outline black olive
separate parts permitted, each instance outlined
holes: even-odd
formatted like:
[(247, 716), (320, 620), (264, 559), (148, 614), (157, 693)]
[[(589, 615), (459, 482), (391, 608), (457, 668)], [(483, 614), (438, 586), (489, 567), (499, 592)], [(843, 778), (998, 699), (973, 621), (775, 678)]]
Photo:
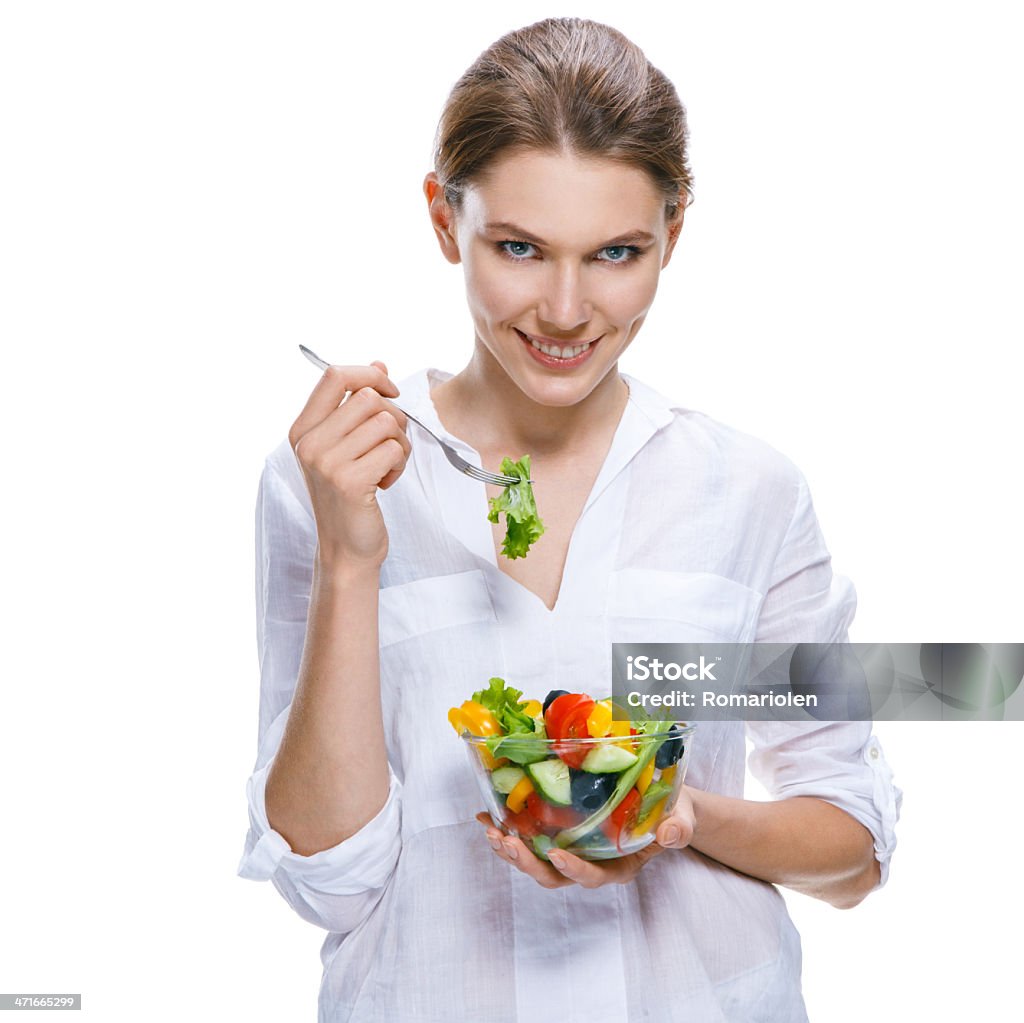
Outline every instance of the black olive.
[(564, 690), (552, 690), (547, 695), (543, 703), (543, 713), (546, 714), (551, 703), (558, 697), (562, 695), (568, 695), (568, 691)]
[(619, 777), (618, 773), (602, 773), (596, 774), (570, 768), (570, 778), (572, 805), (577, 810), (590, 812), (598, 809), (606, 803), (613, 793)]
[(659, 748), (655, 757), (655, 767), (664, 770), (677, 762), (682, 754), (683, 750), (682, 731), (677, 724), (673, 724), (667, 735), (666, 739)]

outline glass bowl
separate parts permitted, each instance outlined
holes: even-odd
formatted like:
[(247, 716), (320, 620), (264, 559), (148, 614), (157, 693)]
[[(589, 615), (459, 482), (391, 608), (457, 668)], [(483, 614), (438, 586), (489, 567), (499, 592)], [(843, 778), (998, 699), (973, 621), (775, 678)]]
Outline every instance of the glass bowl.
[(486, 808), (497, 825), (508, 834), (515, 834), (543, 860), (551, 848), (561, 848), (586, 860), (614, 859), (637, 852), (655, 840), (655, 831), (675, 803), (685, 776), (695, 724), (663, 721), (643, 723), (635, 735), (594, 738), (545, 739), (529, 736), (481, 737), (465, 732), (461, 735)]

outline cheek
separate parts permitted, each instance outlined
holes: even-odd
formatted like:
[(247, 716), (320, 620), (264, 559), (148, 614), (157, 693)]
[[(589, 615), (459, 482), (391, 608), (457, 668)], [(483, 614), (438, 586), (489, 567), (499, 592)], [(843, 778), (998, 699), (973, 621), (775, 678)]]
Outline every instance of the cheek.
[(658, 274), (628, 274), (611, 286), (604, 288), (608, 311), (614, 318), (626, 321), (634, 319), (646, 313), (652, 304), (657, 290)]
[(477, 316), (489, 321), (502, 320), (513, 317), (520, 313), (523, 302), (526, 296), (514, 277), (483, 264), (475, 264), (465, 267), (465, 280), (469, 305)]

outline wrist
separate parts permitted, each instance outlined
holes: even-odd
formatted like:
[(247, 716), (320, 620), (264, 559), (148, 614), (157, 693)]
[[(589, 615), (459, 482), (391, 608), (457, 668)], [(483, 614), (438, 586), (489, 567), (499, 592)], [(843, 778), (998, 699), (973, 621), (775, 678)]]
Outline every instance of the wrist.
[(372, 585), (374, 589), (379, 588), (380, 569), (382, 562), (376, 559), (353, 558), (348, 556), (326, 556), (318, 546), (314, 561), (313, 589), (328, 590), (349, 589), (354, 586), (365, 585)]
[(716, 831), (720, 828), (723, 820), (723, 814), (728, 812), (727, 797), (711, 792), (684, 786), (690, 796), (693, 809), (693, 837), (690, 845), (698, 851), (707, 855), (714, 855), (708, 850), (714, 847)]

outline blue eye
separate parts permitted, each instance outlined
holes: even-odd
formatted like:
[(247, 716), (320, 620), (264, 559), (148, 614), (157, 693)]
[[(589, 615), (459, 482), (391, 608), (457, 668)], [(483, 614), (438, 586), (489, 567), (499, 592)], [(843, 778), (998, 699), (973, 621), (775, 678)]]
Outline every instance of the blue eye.
[(499, 249), (515, 261), (529, 259), (529, 254), (520, 250), (533, 248), (532, 244), (522, 241), (507, 240), (498, 243)]
[(609, 254), (609, 258), (600, 261), (615, 263), (624, 263), (629, 262), (639, 256), (641, 250), (637, 246), (616, 245), (614, 246), (609, 246), (602, 250), (603, 253)]

